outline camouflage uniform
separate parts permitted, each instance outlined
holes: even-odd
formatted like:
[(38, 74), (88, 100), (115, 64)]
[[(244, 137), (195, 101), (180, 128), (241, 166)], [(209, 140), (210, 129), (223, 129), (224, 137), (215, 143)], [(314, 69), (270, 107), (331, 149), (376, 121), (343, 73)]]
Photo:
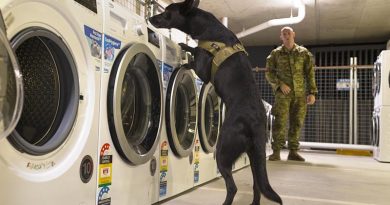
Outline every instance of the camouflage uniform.
[[(295, 44), (292, 50), (290, 51), (283, 45), (273, 50), (267, 58), (266, 69), (267, 67), (266, 78), (272, 87), (275, 95), (275, 102), (272, 109), (272, 113), (275, 117), (275, 120), (272, 131), (274, 140), (272, 144), (273, 150), (280, 150), (285, 143), (286, 129), (287, 119), (290, 123), (288, 135), (288, 148), (291, 150), (298, 150), (299, 146), (299, 135), (305, 119), (306, 111), (306, 95), (311, 94), (315, 95), (318, 93), (315, 81), (315, 76), (313, 58), (312, 54), (305, 48), (296, 44)], [(284, 95), (279, 88), (282, 82), (291, 88), (290, 94)]]

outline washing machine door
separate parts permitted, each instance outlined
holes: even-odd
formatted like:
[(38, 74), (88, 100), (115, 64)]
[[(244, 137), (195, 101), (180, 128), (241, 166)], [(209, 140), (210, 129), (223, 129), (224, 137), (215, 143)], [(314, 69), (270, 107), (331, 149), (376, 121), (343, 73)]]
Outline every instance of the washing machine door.
[(372, 82), (372, 90), (374, 98), (378, 95), (380, 91), (380, 87), (381, 79), (380, 80), (381, 74), (381, 64), (378, 60), (374, 65), (373, 75)]
[[(47, 154), (61, 147), (68, 138), (75, 124), (79, 105), (80, 94), (79, 87), (79, 79), (76, 64), (68, 46), (61, 37), (51, 31), (41, 27), (30, 27), (21, 31), (12, 38), (11, 45), (15, 52), (23, 79), (23, 99), (24, 103), (21, 116), (13, 132), (7, 138), (14, 147), (21, 152), (37, 156)], [(8, 90), (15, 89), (9, 86)]]
[(203, 84), (199, 95), (198, 112), (199, 119), (198, 122), (198, 129), (201, 145), (203, 149), (206, 153), (212, 153), (215, 149), (219, 132), (220, 127), (222, 122), (221, 103), (220, 99), (216, 93), (214, 87), (211, 83)]
[(377, 112), (373, 111), (372, 121), (372, 125), (371, 136), (372, 140), (371, 145), (374, 146), (376, 145), (376, 138), (377, 128), (376, 117), (377, 119), (376, 113)]
[(168, 85), (166, 100), (166, 124), (168, 139), (173, 152), (179, 157), (186, 157), (191, 154), (194, 146), (195, 139), (197, 118), (196, 105), (196, 90), (194, 77), (191, 71), (187, 69), (179, 68), (172, 73)]
[(146, 163), (153, 156), (159, 140), (162, 116), (162, 85), (160, 75), (155, 56), (149, 48), (143, 44), (133, 44), (119, 53), (115, 61), (110, 75), (107, 102), (108, 119), (111, 136), (117, 151), (125, 161), (135, 165)]
[(381, 121), (380, 116), (380, 110), (377, 114), (375, 123), (376, 123), (375, 131), (376, 129), (375, 136), (375, 142), (374, 146), (377, 147), (379, 147), (381, 134), (380, 132), (381, 130), (381, 124), (380, 119)]
[(22, 77), (20, 73), (18, 64), (14, 53), (7, 38), (3, 18), (0, 10), (0, 140), (6, 137), (12, 132), (16, 125), (21, 115), (23, 102), (23, 92)]

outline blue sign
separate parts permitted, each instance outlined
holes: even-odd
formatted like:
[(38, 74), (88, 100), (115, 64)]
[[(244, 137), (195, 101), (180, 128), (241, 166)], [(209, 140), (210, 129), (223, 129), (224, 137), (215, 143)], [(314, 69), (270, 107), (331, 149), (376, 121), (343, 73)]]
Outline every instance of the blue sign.
[(91, 28), (86, 25), (84, 25), (84, 32), (88, 42), (90, 48), (91, 56), (95, 57), (100, 59), (101, 58), (102, 50), (101, 51), (102, 43), (102, 33), (99, 32)]
[(104, 59), (109, 61), (113, 61), (115, 56), (115, 49), (120, 49), (121, 45), (121, 41), (118, 40), (108, 35), (104, 35)]
[(173, 71), (174, 70), (172, 66), (168, 65), (169, 64), (162, 63), (161, 67), (163, 78), (163, 88), (166, 89), (167, 89), (169, 80), (171, 75), (172, 75)]

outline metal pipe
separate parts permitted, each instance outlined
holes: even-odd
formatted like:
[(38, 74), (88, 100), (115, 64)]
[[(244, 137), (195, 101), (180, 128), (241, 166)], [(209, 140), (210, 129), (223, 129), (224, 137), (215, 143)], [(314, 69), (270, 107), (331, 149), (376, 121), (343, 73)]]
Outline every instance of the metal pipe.
[(353, 87), (354, 93), (354, 114), (353, 112), (354, 120), (354, 144), (358, 144), (358, 128), (357, 130), (358, 122), (358, 99), (357, 101), (358, 87), (357, 70), (357, 57), (354, 57), (353, 69), (354, 75)]
[(353, 124), (354, 126), (353, 119), (353, 85), (352, 87), (353, 79), (354, 79), (353, 76), (354, 75), (353, 68), (353, 57), (351, 57), (350, 60), (350, 72), (349, 93), (349, 117), (350, 115), (349, 124), (349, 144), (353, 144)]
[(244, 37), (257, 32), (268, 28), (274, 26), (285, 25), (296, 24), (300, 22), (304, 19), (305, 15), (305, 4), (300, 0), (295, 0), (295, 4), (298, 8), (298, 15), (294, 17), (285, 18), (273, 19), (253, 27), (245, 30), (236, 34), (237, 37), (240, 38)]
[[(342, 69), (346, 69), (352, 67), (350, 66), (317, 66), (319, 67), (314, 67), (315, 70), (322, 69), (336, 69), (334, 70)], [(356, 69), (372, 69), (375, 67), (372, 65), (360, 65), (356, 66)], [(262, 71), (266, 71), (266, 70), (265, 66), (264, 68), (257, 67), (253, 67), (252, 70), (252, 71), (257, 72)]]
[(300, 142), (300, 148), (311, 148), (330, 149), (339, 149), (358, 150), (362, 150), (373, 151), (373, 146), (369, 145), (359, 145), (345, 144), (327, 143), (308, 142)]
[(228, 27), (228, 17), (223, 17), (222, 19), (222, 23), (227, 29)]

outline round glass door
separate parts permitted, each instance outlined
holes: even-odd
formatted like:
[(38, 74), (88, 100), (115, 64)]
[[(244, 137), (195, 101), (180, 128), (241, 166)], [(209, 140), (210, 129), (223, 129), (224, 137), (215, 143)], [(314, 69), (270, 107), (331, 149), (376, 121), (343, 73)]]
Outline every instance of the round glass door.
[[(0, 27), (0, 140), (8, 136), (12, 132), (16, 125), (20, 117), (22, 111), (23, 99), (23, 92), (22, 77), (20, 73), (19, 67), (14, 53), (6, 36), (4, 30)], [(2, 23), (2, 19), (0, 19), (0, 24)]]
[(376, 128), (375, 137), (376, 135), (375, 139), (375, 143), (374, 146), (378, 147), (380, 142), (380, 129), (381, 131), (380, 124), (380, 117), (379, 113), (376, 117), (376, 125), (375, 130)]
[(222, 118), (221, 111), (221, 104), (220, 99), (216, 93), (214, 87), (211, 83), (203, 85), (201, 89), (199, 97), (198, 112), (199, 118), (198, 125), (198, 129), (201, 145), (203, 149), (206, 153), (210, 153), (214, 151), (219, 133), (219, 129), (222, 123), (221, 116)]
[(371, 133), (372, 141), (371, 145), (374, 146), (378, 145), (377, 144), (376, 140), (377, 141), (376, 137), (377, 139), (377, 116), (375, 111), (373, 112), (372, 123), (372, 131)]
[(184, 157), (189, 156), (192, 152), (195, 140), (197, 118), (196, 105), (196, 93), (195, 80), (190, 70), (179, 68), (173, 72), (169, 82), (167, 91), (166, 114), (166, 122), (168, 139), (172, 149), (175, 154), (180, 157)]
[(381, 74), (380, 73), (381, 71), (380, 66), (381, 68), (381, 64), (380, 62), (376, 62), (374, 66), (373, 73), (372, 86), (372, 90), (374, 98), (379, 94), (380, 88), (380, 83), (381, 79), (380, 78)]
[(142, 44), (135, 44), (120, 52), (114, 63), (110, 76), (107, 103), (109, 127), (112, 139), (117, 150), (123, 159), (132, 164), (136, 165), (146, 163), (153, 155), (158, 144), (160, 132), (162, 114), (162, 89), (161, 82), (155, 56), (147, 46)]
[[(11, 135), (7, 138), (16, 149), (32, 155), (44, 155), (58, 148), (65, 142), (69, 135), (74, 124), (78, 109), (79, 101), (79, 80), (76, 65), (69, 49), (62, 39), (58, 36), (50, 31), (43, 28), (35, 27), (31, 27), (20, 32), (12, 39), (11, 44), (14, 50), (20, 66), (20, 70), (23, 76), (24, 103), (20, 119)], [(8, 85), (7, 92), (15, 93), (14, 87)]]

